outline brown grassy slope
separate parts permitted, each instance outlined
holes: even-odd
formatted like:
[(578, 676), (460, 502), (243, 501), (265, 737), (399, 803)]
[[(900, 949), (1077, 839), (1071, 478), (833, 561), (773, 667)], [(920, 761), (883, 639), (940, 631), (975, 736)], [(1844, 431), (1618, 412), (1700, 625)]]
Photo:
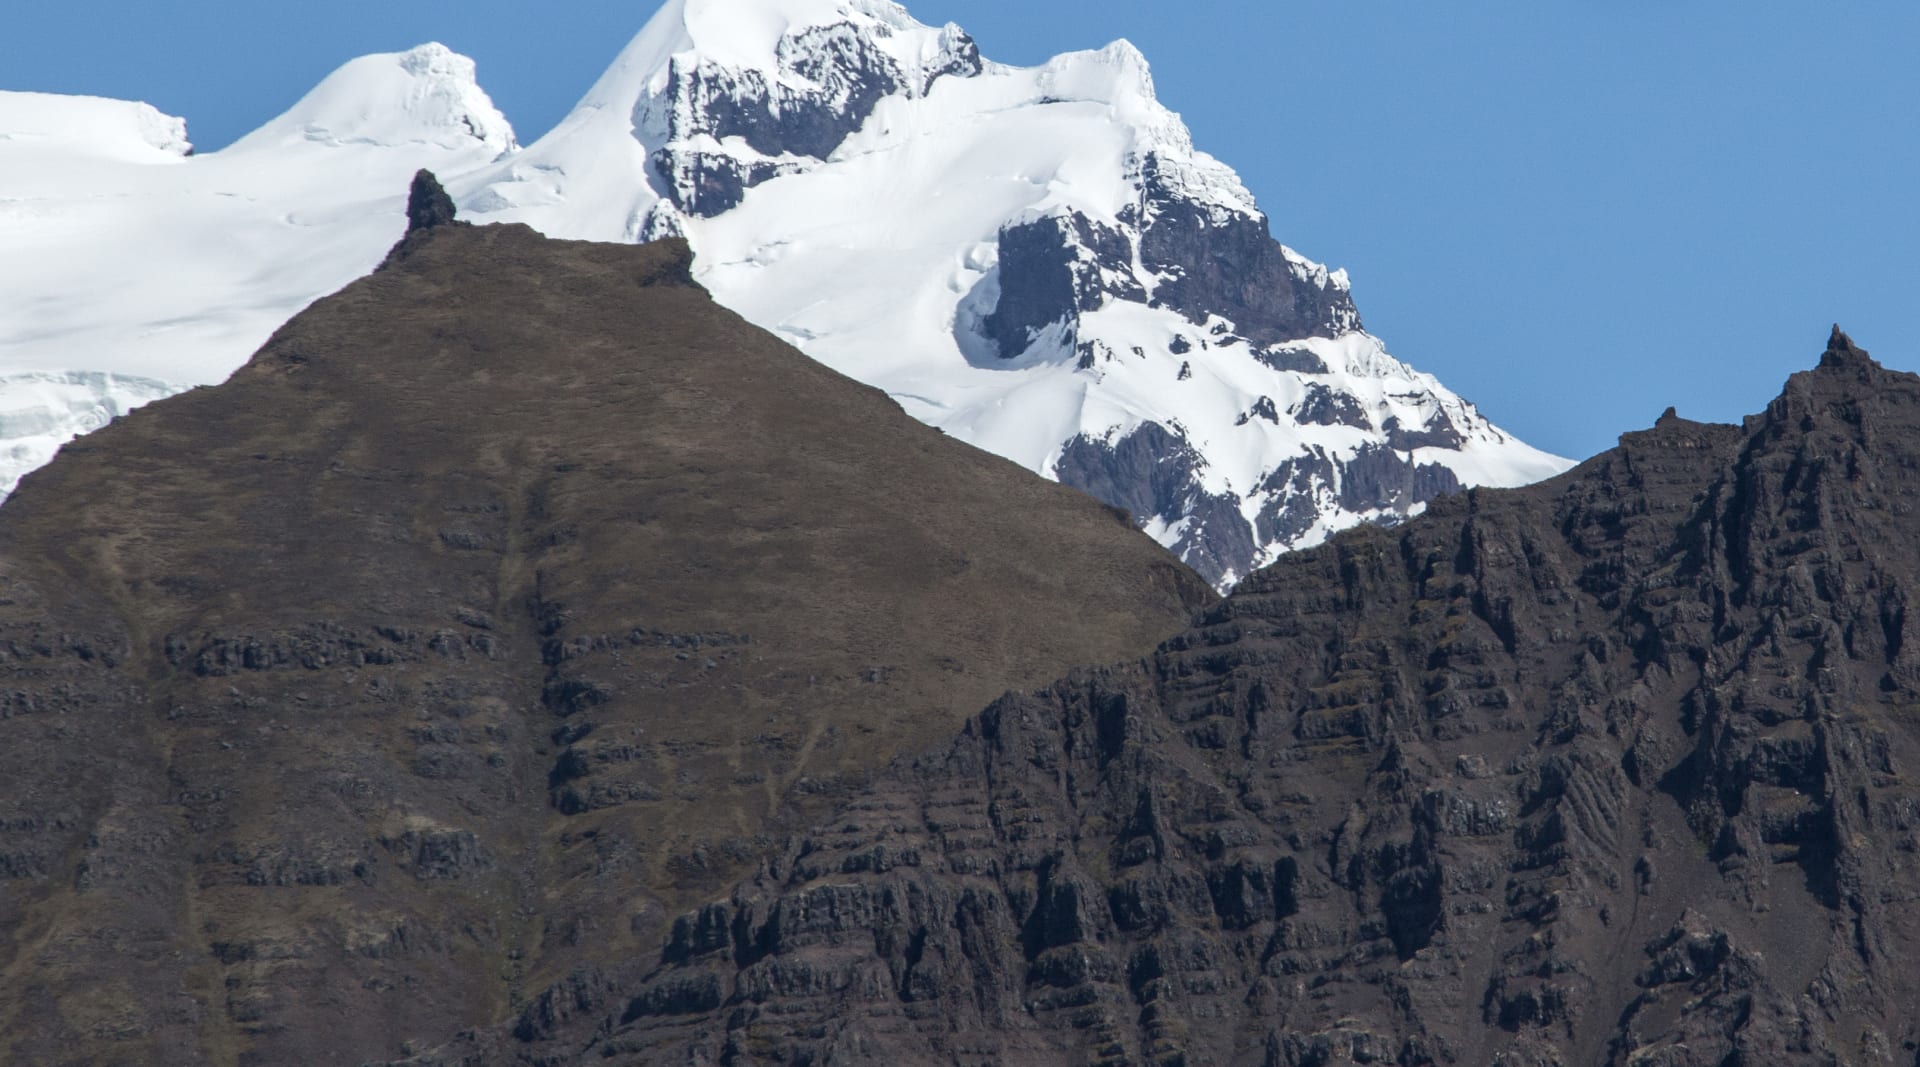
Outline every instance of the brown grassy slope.
[(684, 244), (626, 247), (548, 241), (521, 227), (483, 227), (411, 237), (406, 255), (293, 320), (230, 382), (151, 406), (76, 444), (25, 483), (0, 514), (0, 817), (0, 1063), (357, 1063), (497, 1020), (575, 966), (652, 955), (667, 918), (722, 885), (895, 753), (942, 738), (991, 698), (1082, 664), (1139, 656), (1214, 598), (1199, 579), (1103, 506), (913, 422), (882, 394), (836, 375), (723, 309), (688, 281)]

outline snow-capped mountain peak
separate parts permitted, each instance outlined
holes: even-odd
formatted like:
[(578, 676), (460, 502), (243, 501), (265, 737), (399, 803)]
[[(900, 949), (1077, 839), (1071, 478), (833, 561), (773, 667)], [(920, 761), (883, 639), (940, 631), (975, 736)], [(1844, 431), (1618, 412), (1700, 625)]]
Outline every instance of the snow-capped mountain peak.
[(1356, 520), (1395, 520), (1461, 484), (1516, 484), (1556, 472), (1565, 464), (1510, 439), (1432, 378), (1406, 367), (1363, 330), (1347, 277), (1274, 241), (1254, 199), (1232, 169), (1196, 147), (1184, 122), (1158, 101), (1146, 56), (1125, 40), (1024, 68), (988, 62), (959, 27), (927, 28), (893, 3), (829, 0), (671, 0), (564, 124), (516, 157), (453, 185), (467, 212), (479, 220), (524, 221), (555, 236), (621, 241), (684, 233), (698, 252), (697, 274), (719, 300), (843, 372), (888, 390), (912, 413), (956, 436), (1122, 505), (1208, 576), (1225, 585), (1284, 549), (1311, 543)]
[(288, 110), (233, 145), (228, 152), (272, 151), (291, 142), (307, 141), (328, 145), (365, 145), (395, 147), (419, 143), (453, 150), (481, 146), (497, 154), (517, 147), (511, 125), (478, 84), (474, 61), (434, 42), (403, 52), (376, 54), (354, 59), (336, 70)]
[(716, 65), (740, 70), (753, 69), (786, 81), (807, 76), (790, 65), (793, 56), (805, 51), (804, 43), (821, 30), (837, 30), (844, 36), (857, 36), (876, 46), (903, 67), (923, 66), (946, 53), (947, 38), (958, 27), (931, 28), (918, 22), (899, 4), (881, 0), (684, 0), (679, 5), (668, 4), (655, 19), (672, 22), (677, 6), (683, 52), (694, 52)]

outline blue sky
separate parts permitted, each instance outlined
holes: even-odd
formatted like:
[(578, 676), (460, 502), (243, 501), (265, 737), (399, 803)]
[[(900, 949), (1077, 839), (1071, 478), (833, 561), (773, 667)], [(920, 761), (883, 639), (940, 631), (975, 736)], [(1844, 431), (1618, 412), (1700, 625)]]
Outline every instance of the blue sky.
[[(1500, 424), (1540, 446), (1578, 458), (1609, 446), (1620, 431), (1647, 426), (1670, 403), (1690, 417), (1728, 421), (1765, 406), (1788, 373), (1810, 366), (1835, 320), (1890, 366), (1920, 369), (1920, 4), (1864, 1), (1823, 5), (1724, 0), (1481, 0), (1459, 5), (1369, 1), (1246, 4), (1207, 0), (911, 0), (922, 22), (959, 21), (994, 59), (1017, 64), (1127, 36), (1151, 58), (1162, 99), (1185, 116), (1200, 146), (1234, 166), (1273, 218), (1275, 235), (1310, 257), (1350, 269), (1366, 324), (1400, 356), (1474, 400)], [(481, 80), (528, 142), (559, 119), (651, 12), (651, 3), (533, 3), (522, 0), (345, 0), (324, 4), (72, 0), (13, 12), (0, 46), (0, 87), (135, 97), (185, 117), (202, 148), (218, 147), (279, 111), (344, 59), (437, 39), (478, 59)]]

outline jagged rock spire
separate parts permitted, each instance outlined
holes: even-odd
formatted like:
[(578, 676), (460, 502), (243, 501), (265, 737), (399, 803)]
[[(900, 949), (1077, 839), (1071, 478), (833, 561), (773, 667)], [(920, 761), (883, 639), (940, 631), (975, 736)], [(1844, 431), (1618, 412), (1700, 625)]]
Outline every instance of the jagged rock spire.
[(431, 171), (423, 168), (417, 171), (411, 183), (406, 211), (408, 223), (407, 231), (389, 251), (377, 270), (384, 270), (406, 257), (429, 240), (428, 232), (443, 227), (467, 227), (473, 224), (457, 220), (455, 203)]
[(444, 225), (456, 224), (456, 208), (453, 200), (431, 171), (423, 168), (417, 171), (412, 180), (407, 208), (408, 233), (435, 228)]
[(1834, 324), (1826, 347), (1818, 366), (1823, 369), (1836, 369), (1848, 367), (1877, 366), (1867, 351), (1857, 346), (1839, 325)]

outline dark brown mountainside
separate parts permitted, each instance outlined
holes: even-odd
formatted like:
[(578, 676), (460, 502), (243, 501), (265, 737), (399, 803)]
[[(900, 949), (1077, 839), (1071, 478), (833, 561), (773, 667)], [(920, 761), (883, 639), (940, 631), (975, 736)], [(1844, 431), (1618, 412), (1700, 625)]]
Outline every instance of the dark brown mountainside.
[(724, 897), (681, 920), (644, 983), (587, 972), (535, 1002), (515, 1027), (471, 1036), (418, 1062), (580, 1064), (1390, 1064), (1617, 1065), (1916, 1064), (1920, 1022), (1920, 643), (1904, 627), (1920, 582), (1920, 379), (1882, 369), (1837, 332), (1821, 363), (1745, 426), (1701, 425), (1672, 416), (1547, 485), (1450, 497), (1402, 529), (1360, 529), (1266, 569), (1144, 664), (1077, 673), (1041, 692), (998, 700), (945, 749), (890, 772)]
[(1077, 665), (1142, 655), (1215, 600), (1201, 581), (1106, 507), (918, 425), (880, 393), (835, 375), (722, 309), (689, 282), (684, 244), (636, 248), (545, 241), (523, 227), (443, 228), (411, 234), (384, 269), (297, 317), (227, 384), (153, 405), (74, 445), (22, 486), (0, 518), (0, 1064), (335, 1064), (396, 1057), (505, 1018), (578, 967), (654, 957), (674, 915), (723, 891), (796, 826), (820, 819), (896, 752), (941, 742), (1007, 687), (1037, 685)]

